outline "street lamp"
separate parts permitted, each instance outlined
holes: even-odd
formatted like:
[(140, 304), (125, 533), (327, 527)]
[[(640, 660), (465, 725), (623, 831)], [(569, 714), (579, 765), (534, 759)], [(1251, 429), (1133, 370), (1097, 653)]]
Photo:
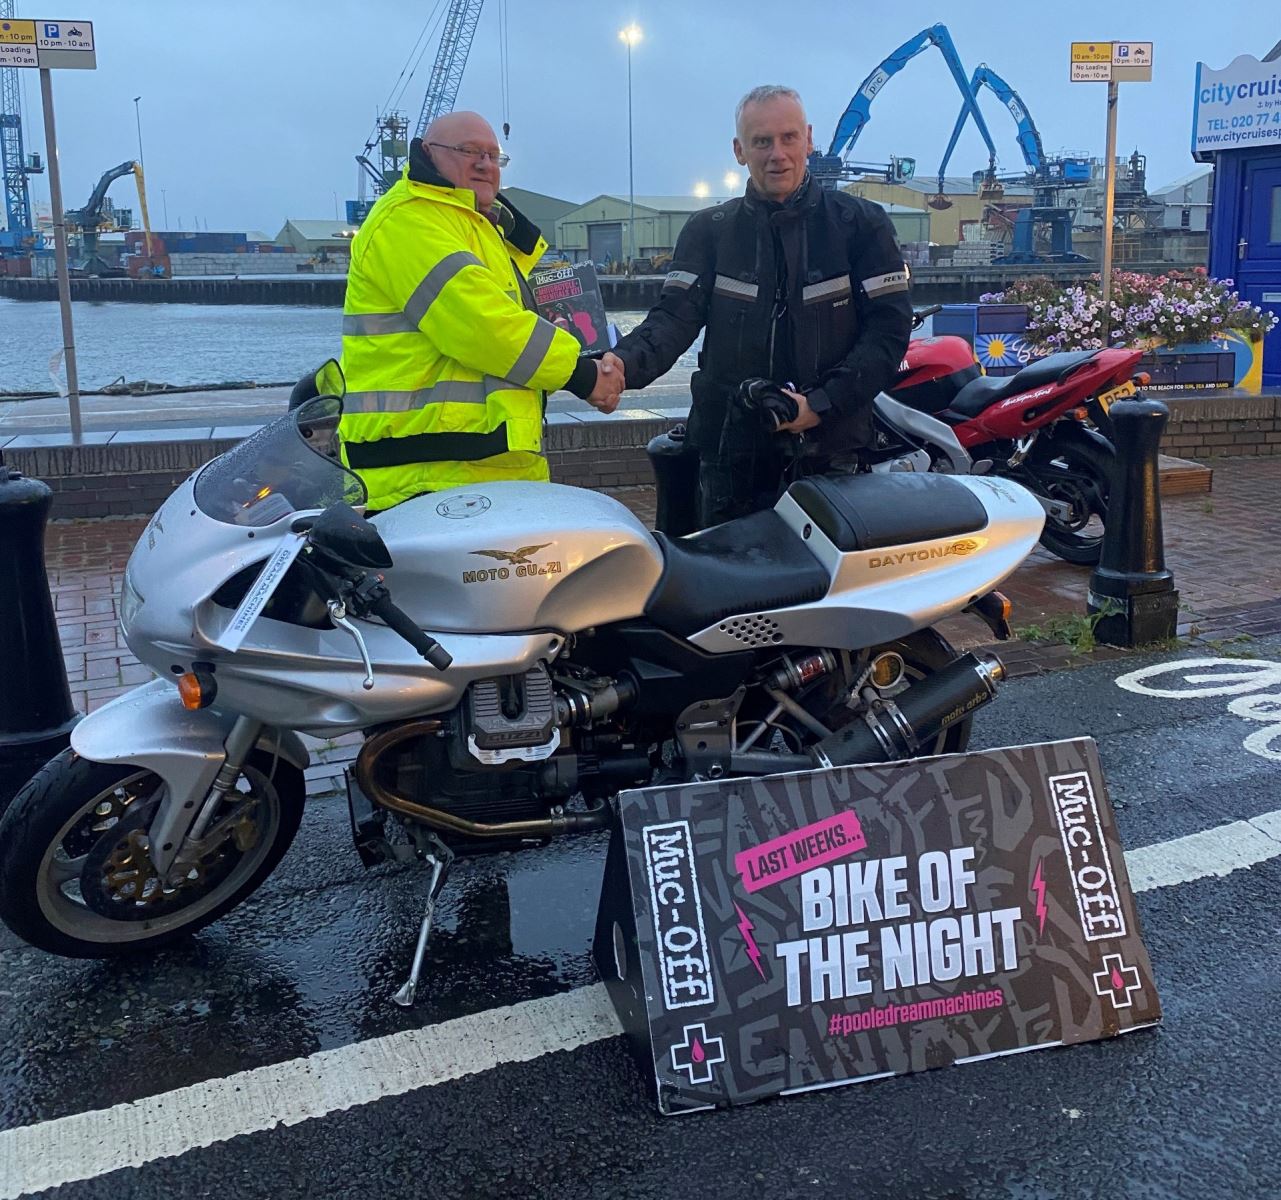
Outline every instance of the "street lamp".
[(705, 182), (700, 181), (695, 184), (693, 188), (693, 196), (700, 199), (707, 198), (710, 194), (710, 186)]
[(631, 55), (632, 47), (642, 39), (642, 32), (639, 26), (633, 23), (619, 32), (619, 38), (627, 44), (628, 81), (628, 134), (629, 156), (629, 244), (630, 248), (628, 264), (629, 274), (636, 255), (634, 220), (633, 126), (632, 121), (632, 84)]
[(731, 170), (726, 173), (722, 181), (728, 192), (732, 194), (737, 191), (741, 183), (741, 177), (739, 173)]
[(142, 96), (135, 96), (133, 100), (135, 107), (136, 122), (139, 151), (139, 164), (142, 169), (145, 177), (145, 162), (143, 156), (143, 149), (140, 118), (140, 112), (139, 103)]

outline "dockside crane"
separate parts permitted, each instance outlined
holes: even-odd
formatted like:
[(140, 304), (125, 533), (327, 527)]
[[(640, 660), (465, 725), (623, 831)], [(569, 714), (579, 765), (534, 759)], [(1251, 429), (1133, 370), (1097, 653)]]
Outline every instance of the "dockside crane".
[[(7, 229), (0, 232), (0, 257), (26, 256), (38, 246), (29, 193), (28, 176), (44, 172), (39, 154), (27, 155), (24, 149), (21, 110), (19, 71), (15, 68), (0, 68), (0, 172), (3, 178), (4, 205)], [(14, 18), (15, 0), (0, 0), (0, 20)]]
[[(1063, 262), (1083, 262), (1087, 259), (1074, 251), (1072, 242), (1073, 206), (1061, 204), (1060, 189), (1084, 186), (1090, 182), (1091, 174), (1089, 160), (1070, 158), (1047, 158), (1039, 132), (1025, 103), (1014, 89), (984, 62), (973, 72), (968, 89), (975, 106), (961, 106), (939, 171), (944, 172), (971, 111), (976, 111), (980, 89), (987, 87), (999, 100), (1015, 121), (1017, 140), (1027, 169), (1025, 173), (993, 177), (995, 184), (1016, 183), (1033, 188), (1033, 205), (997, 215), (1010, 228), (1010, 250), (996, 261), (1007, 264), (1027, 264), (1046, 261)], [(941, 193), (930, 201), (932, 208), (946, 208), (952, 206)], [(1038, 241), (1047, 246), (1038, 250)]]
[(109, 187), (116, 180), (128, 174), (134, 174), (143, 215), (148, 258), (151, 254), (151, 239), (146, 206), (144, 182), (141, 165), (131, 159), (106, 171), (99, 179), (86, 203), (80, 208), (66, 211), (64, 219), (68, 232), (80, 232), (81, 256), (73, 268), (75, 274), (124, 274), (121, 270), (111, 267), (97, 255), (98, 235), (103, 228), (113, 228), (106, 219), (106, 198)]
[[(427, 89), (413, 136), (420, 137), (428, 125), (439, 116), (453, 110), (485, 0), (450, 0)], [(402, 166), (408, 155), (409, 125), (403, 113), (387, 112), (378, 118), (374, 135), (355, 159), (372, 183), (375, 199), (387, 191), (400, 176)], [(353, 224), (362, 221), (372, 203), (362, 200), (348, 202), (348, 218)], [(370, 156), (377, 147), (380, 162), (376, 166)]]
[[(993, 93), (1015, 121), (1017, 139), (1027, 170), (1025, 174), (999, 176), (997, 181), (1024, 184), (1033, 188), (1049, 190), (1089, 184), (1091, 176), (1089, 160), (1074, 158), (1050, 158), (1046, 156), (1040, 134), (1026, 105), (1016, 91), (984, 62), (974, 72), (968, 86), (976, 107), (980, 89), (985, 87)], [(941, 170), (945, 171), (971, 110), (963, 105), (957, 119), (945, 153)], [(1053, 202), (1053, 195), (1037, 196), (1037, 204)]]
[(421, 138), (428, 125), (439, 116), (453, 110), (483, 6), (483, 0), (452, 0), (415, 132), (416, 137)]
[[(949, 32), (943, 24), (935, 24), (911, 37), (883, 60), (867, 77), (856, 91), (839, 121), (826, 155), (813, 154), (810, 160), (811, 173), (826, 186), (834, 186), (836, 181), (870, 173), (883, 174), (889, 183), (911, 178), (912, 170), (904, 174), (897, 164), (910, 163), (914, 171), (915, 159), (892, 159), (890, 165), (850, 162), (848, 155), (871, 119), (871, 105), (886, 83), (920, 53), (932, 46), (940, 51), (962, 95), (962, 109), (967, 117), (972, 117), (988, 148), (989, 166), (983, 190), (999, 194), (999, 185), (995, 183), (995, 145), (966, 78), (964, 69)], [(939, 197), (945, 193), (945, 181), (941, 166), (938, 183)]]

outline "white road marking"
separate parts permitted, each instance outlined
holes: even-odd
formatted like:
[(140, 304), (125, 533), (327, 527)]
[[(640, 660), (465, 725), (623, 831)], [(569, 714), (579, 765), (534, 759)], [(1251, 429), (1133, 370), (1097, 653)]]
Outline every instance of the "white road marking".
[[(1248, 735), (1243, 742), (1244, 749), (1263, 758), (1281, 763), (1281, 692), (1254, 696), (1245, 694), (1281, 684), (1281, 663), (1262, 659), (1192, 658), (1145, 667), (1116, 678), (1117, 686), (1134, 693), (1173, 699), (1201, 698), (1235, 696), (1228, 704), (1229, 711), (1240, 717), (1265, 723), (1265, 728)], [(1148, 681), (1158, 677), (1173, 675), (1183, 671), (1183, 678), (1172, 686), (1155, 686)], [(1203, 668), (1216, 668), (1207, 673)]]
[(1281, 855), (1281, 809), (1244, 821), (1239, 821), (1166, 842), (1145, 846), (1126, 853), (1125, 857), (1133, 891), (1138, 892), (1175, 885), (1207, 877), (1220, 877)]
[[(292, 1124), (492, 1069), (613, 1038), (622, 1032), (603, 984), (595, 985), (330, 1050), (110, 1107), (0, 1132), (0, 1200), (144, 1164), (243, 1135)], [(1133, 891), (1140, 892), (1227, 874), (1281, 856), (1281, 810), (1125, 853)]]
[(613, 1037), (622, 1032), (602, 984), (488, 1011), (208, 1081), (129, 1103), (0, 1132), (0, 1195), (6, 1199), (180, 1154), (239, 1135), (269, 1130), (487, 1070), (505, 1063), (525, 1061)]

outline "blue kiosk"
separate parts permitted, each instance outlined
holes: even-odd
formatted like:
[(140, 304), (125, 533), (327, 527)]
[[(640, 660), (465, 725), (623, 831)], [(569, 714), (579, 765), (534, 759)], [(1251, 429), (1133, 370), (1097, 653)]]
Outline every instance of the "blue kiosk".
[[(1244, 54), (1220, 71), (1198, 62), (1192, 148), (1195, 159), (1215, 165), (1208, 271), (1212, 277), (1233, 279), (1242, 298), (1281, 317), (1281, 46), (1280, 42), (1262, 61)], [(1281, 324), (1264, 338), (1263, 386), (1281, 388), (1281, 328)]]

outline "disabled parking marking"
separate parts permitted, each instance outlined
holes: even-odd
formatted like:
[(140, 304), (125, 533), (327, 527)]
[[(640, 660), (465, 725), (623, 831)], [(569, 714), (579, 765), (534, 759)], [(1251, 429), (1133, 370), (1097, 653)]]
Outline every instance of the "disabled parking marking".
[[(603, 983), (358, 1043), (192, 1085), (135, 1101), (0, 1132), (0, 1200), (99, 1176), (276, 1127), (293, 1124), (555, 1052), (574, 1049), (619, 1036), (622, 1031)], [(1281, 809), (1126, 853), (1125, 858), (1135, 893), (1223, 875), (1281, 856)]]

